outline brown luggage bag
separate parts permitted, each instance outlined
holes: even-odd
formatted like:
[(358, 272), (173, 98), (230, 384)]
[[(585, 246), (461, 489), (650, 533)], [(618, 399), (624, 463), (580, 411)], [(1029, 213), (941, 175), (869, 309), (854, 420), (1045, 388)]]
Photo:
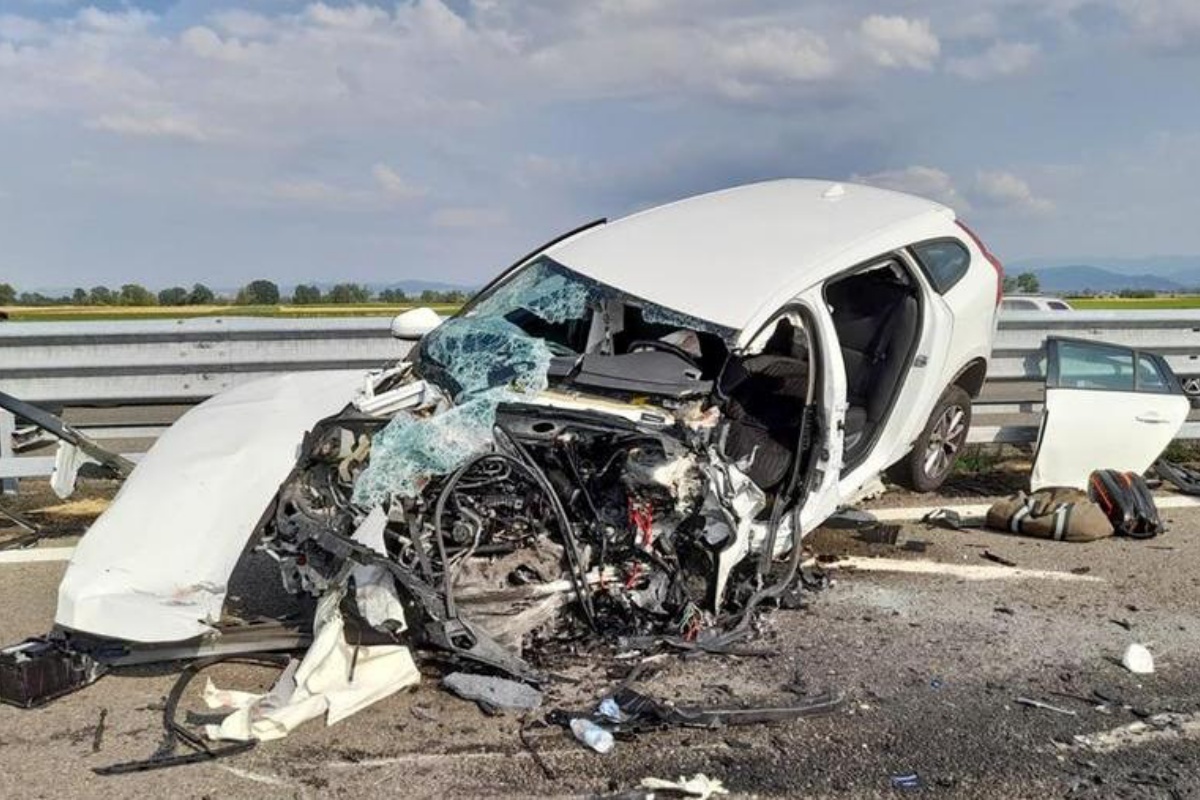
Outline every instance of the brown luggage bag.
[(1086, 492), (1069, 488), (1047, 488), (1028, 494), (1021, 492), (1014, 497), (999, 501), (988, 510), (986, 523), (989, 528), (1032, 537), (1073, 542), (1087, 542), (1112, 536), (1114, 529), (1104, 511), (1090, 499)]

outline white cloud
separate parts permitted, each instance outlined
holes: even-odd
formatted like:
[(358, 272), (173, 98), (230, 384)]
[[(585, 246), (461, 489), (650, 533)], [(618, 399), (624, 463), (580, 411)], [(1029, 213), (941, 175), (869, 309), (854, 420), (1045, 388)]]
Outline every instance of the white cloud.
[(1195, 0), (1116, 0), (1117, 7), (1127, 18), (1139, 43), (1148, 50), (1179, 51), (1194, 48), (1200, 41), (1200, 3)]
[(14, 14), (0, 14), (0, 40), (6, 40), (10, 42), (25, 42), (42, 39), (47, 35), (49, 29), (43, 22), (27, 17)]
[(229, 9), (213, 13), (209, 19), (212, 24), (222, 32), (232, 36), (243, 37), (269, 37), (276, 29), (276, 24), (268, 17), (262, 14), (242, 9)]
[(834, 64), (824, 39), (809, 31), (773, 28), (751, 33), (739, 39), (717, 45), (716, 54), (721, 63), (734, 73), (749, 78), (760, 78), (770, 81), (808, 81), (827, 77), (834, 72)]
[(209, 141), (209, 135), (198, 125), (194, 121), (170, 115), (140, 116), (117, 114), (110, 114), (101, 116), (88, 122), (87, 126), (92, 129), (136, 137), (180, 139), (200, 143)]
[(305, 12), (306, 17), (318, 25), (353, 30), (367, 30), (378, 24), (388, 21), (390, 17), (389, 12), (379, 7), (360, 4), (338, 7), (329, 6), (321, 1), (308, 6)]
[(922, 70), (931, 70), (940, 53), (940, 42), (931, 29), (929, 21), (924, 19), (909, 19), (905, 17), (874, 14), (863, 19), (859, 27), (859, 34), (866, 52), (879, 66), (896, 69), (903, 68)]
[(180, 43), (185, 50), (198, 57), (207, 59), (222, 60), (229, 62), (244, 62), (252, 56), (252, 46), (244, 44), (235, 38), (223, 39), (211, 28), (204, 26), (194, 26), (184, 31), (180, 36)]
[(934, 167), (914, 165), (900, 169), (888, 170), (862, 175), (853, 175), (852, 181), (892, 190), (908, 193), (927, 198), (951, 207), (960, 212), (969, 210), (970, 205), (957, 189), (951, 176), (943, 170)]
[(1037, 58), (1039, 51), (1038, 45), (1022, 42), (995, 42), (986, 50), (976, 55), (949, 59), (946, 63), (946, 69), (953, 74), (969, 79), (976, 80), (1019, 74), (1028, 70)]
[(392, 168), (384, 163), (377, 163), (372, 167), (371, 174), (382, 191), (391, 198), (402, 200), (414, 199), (425, 196), (429, 191), (423, 187), (418, 186), (408, 181)]
[(446, 207), (435, 211), (430, 218), (430, 222), (434, 227), (446, 229), (472, 229), (496, 227), (502, 225), (507, 222), (507, 216), (503, 210), (483, 207)]
[(1054, 211), (1054, 204), (1049, 200), (1036, 196), (1025, 180), (1009, 172), (1003, 171), (979, 171), (976, 175), (972, 194), (981, 204), (1031, 215), (1043, 215)]
[(93, 6), (88, 6), (79, 11), (75, 21), (81, 26), (104, 34), (129, 35), (143, 33), (157, 20), (156, 15), (139, 9), (129, 9), (119, 12), (105, 12)]

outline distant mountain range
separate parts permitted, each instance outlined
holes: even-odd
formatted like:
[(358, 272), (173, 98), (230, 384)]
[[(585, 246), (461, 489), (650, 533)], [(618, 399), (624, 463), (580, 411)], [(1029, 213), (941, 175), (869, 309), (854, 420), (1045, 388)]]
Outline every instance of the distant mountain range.
[(1124, 289), (1152, 290), (1159, 292), (1183, 292), (1200, 291), (1200, 257), (1174, 257), (1115, 259), (1111, 258), (1050, 259), (1016, 261), (1005, 266), (1007, 274), (1014, 275), (1030, 271), (1037, 275), (1042, 292), (1059, 294), (1081, 292), (1118, 292)]

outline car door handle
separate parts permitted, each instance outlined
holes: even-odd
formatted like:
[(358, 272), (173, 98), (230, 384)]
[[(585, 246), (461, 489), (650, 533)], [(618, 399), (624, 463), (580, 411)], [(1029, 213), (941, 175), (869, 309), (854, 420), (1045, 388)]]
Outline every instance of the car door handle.
[(1136, 416), (1136, 420), (1140, 422), (1152, 424), (1163, 424), (1168, 423), (1171, 421), (1156, 412), (1147, 412)]

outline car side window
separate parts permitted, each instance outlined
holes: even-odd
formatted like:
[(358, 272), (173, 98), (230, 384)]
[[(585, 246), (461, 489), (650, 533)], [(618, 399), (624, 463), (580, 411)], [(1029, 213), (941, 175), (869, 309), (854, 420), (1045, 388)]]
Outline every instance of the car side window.
[(1072, 310), (1070, 306), (1060, 301), (1049, 301), (1047, 304), (1049, 309), (1052, 310), (1067, 311)]
[(1069, 340), (1056, 340), (1054, 353), (1047, 382), (1048, 388), (1081, 389), (1169, 394), (1177, 391), (1172, 375), (1159, 356), (1122, 347), (1107, 344)]
[(1050, 385), (1054, 388), (1079, 389), (1096, 389), (1114, 391), (1133, 391), (1135, 387), (1134, 368), (1134, 351), (1124, 348), (1106, 345), (1063, 340), (1057, 343), (1057, 375), (1052, 375)]
[(1164, 374), (1158, 362), (1152, 357), (1143, 353), (1138, 353), (1138, 366), (1136, 387), (1138, 391), (1157, 393), (1170, 393), (1172, 389), (1170, 383)]
[(912, 249), (935, 289), (943, 294), (955, 285), (966, 274), (970, 261), (969, 251), (957, 240), (945, 239), (921, 243), (913, 246)]

